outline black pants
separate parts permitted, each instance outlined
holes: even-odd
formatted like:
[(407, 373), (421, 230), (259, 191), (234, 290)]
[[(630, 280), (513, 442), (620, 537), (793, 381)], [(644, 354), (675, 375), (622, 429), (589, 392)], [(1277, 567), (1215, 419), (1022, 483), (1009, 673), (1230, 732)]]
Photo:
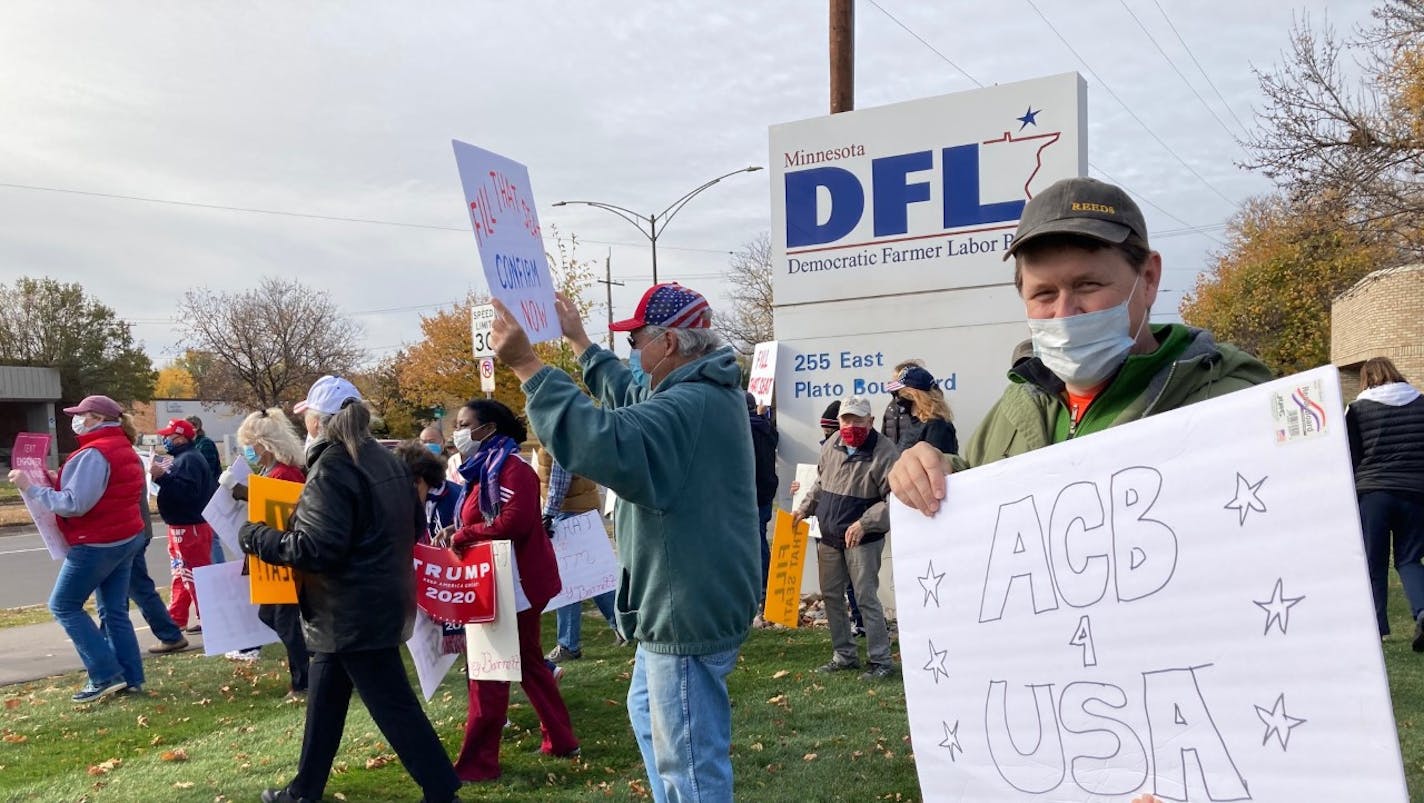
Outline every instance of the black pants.
[(310, 659), (302, 628), (299, 605), (291, 604), (264, 604), (259, 606), (259, 619), (277, 633), (286, 650), (291, 678), (291, 690), (296, 691), (306, 691), (308, 687), (308, 679)]
[(305, 730), (297, 774), (288, 787), (291, 796), (316, 800), (322, 798), (333, 761), (341, 741), (352, 689), (356, 689), (380, 731), (424, 794), (424, 800), (434, 803), (452, 800), (461, 785), (448, 756), (411, 687), (397, 647), (376, 650), (312, 654)]

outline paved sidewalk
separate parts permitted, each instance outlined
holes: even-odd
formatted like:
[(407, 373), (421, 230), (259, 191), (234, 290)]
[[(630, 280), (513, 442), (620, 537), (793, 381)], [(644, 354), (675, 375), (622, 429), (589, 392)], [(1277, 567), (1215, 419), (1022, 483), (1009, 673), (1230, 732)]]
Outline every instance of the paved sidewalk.
[[(52, 620), (44, 623), (0, 629), (0, 686), (35, 680), (81, 670), (83, 666), (67, 635), (58, 623)], [(152, 655), (146, 649), (157, 642), (137, 609), (130, 609), (144, 660), (162, 660), (166, 655)], [(185, 634), (191, 645), (187, 652), (202, 652), (202, 634)]]

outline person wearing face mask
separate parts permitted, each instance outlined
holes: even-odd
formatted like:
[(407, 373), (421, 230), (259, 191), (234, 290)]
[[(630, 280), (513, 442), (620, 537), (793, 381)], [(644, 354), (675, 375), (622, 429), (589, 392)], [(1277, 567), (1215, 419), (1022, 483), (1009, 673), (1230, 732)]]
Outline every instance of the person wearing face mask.
[(458, 486), (463, 484), (463, 480), (460, 476), (458, 471), (461, 460), (459, 453), (447, 446), (447, 440), (438, 424), (424, 427), (419, 436), (419, 443), (433, 455), (443, 461), (446, 467), (446, 479), (454, 483)]
[[(856, 598), (856, 593), (851, 579), (847, 577), (845, 589), (845, 601), (848, 608), (852, 634), (859, 639), (866, 636), (863, 620)], [(839, 433), (839, 423), (840, 399), (830, 403), (822, 413), (818, 423), (824, 436), (818, 443), (823, 446)], [(801, 488), (800, 482), (793, 480), (789, 488), (791, 494), (794, 498)], [(912, 362), (900, 364), (904, 366), (918, 363)], [(882, 429), (880, 434), (886, 434), (886, 430)]]
[(815, 670), (822, 673), (859, 670), (861, 666), (858, 649), (847, 614), (844, 595), (848, 583), (855, 585), (867, 639), (867, 665), (861, 680), (876, 680), (890, 677), (894, 673), (888, 629), (877, 591), (885, 536), (889, 529), (888, 478), (899, 452), (888, 439), (873, 430), (874, 418), (869, 400), (857, 395), (840, 400), (838, 433), (823, 444), (818, 465), (818, 476), (798, 510), (793, 512), (793, 525), (815, 515), (823, 537), (816, 543), (819, 577), (833, 649), (832, 659)]
[[(306, 480), (304, 449), (295, 429), (279, 407), (248, 414), (239, 427), (235, 437), (243, 458), (254, 475), (303, 484)], [(278, 635), (287, 652), (290, 680), (289, 694), (294, 698), (307, 693), (310, 656), (302, 631), (299, 606), (295, 604), (261, 604), (258, 618)], [(260, 657), (260, 647), (228, 652), (225, 657), (233, 660), (252, 661)], [(231, 493), (236, 500), (247, 500), (248, 488), (244, 483), (232, 486)]]
[[(913, 416), (902, 401), (900, 395), (892, 392), (891, 399), (882, 416), (880, 432), (895, 444), (916, 442), (916, 437), (924, 425)], [(892, 380), (897, 379), (910, 367), (924, 367), (924, 362), (919, 359), (909, 359), (898, 363), (893, 367)], [(839, 427), (833, 421), (832, 434)]]
[[(459, 554), (478, 543), (493, 540), (510, 540), (518, 581), (531, 607), (516, 614), (522, 672), (521, 685), (540, 721), (542, 754), (573, 759), (581, 750), (553, 672), (544, 661), (540, 624), (542, 611), (562, 587), (553, 546), (542, 523), (537, 472), (519, 456), (520, 445), (527, 436), (526, 428), (508, 407), (494, 400), (471, 400), (456, 413), (455, 446), (466, 459), (461, 466), (466, 488), (457, 528), (451, 537), (452, 548)], [(499, 757), (500, 743), (507, 719), (510, 682), (468, 680), (469, 703), (464, 738), (454, 766), (462, 782), (481, 782), (499, 778), (501, 771)]]
[(1269, 381), (1273, 375), (1263, 363), (1238, 348), (1215, 341), (1209, 332), (1179, 324), (1148, 325), (1162, 275), (1162, 257), (1149, 247), (1145, 221), (1139, 207), (1121, 188), (1088, 177), (1059, 180), (1026, 203), (1007, 257), (1015, 260), (1014, 280), (1024, 304), (1035, 354), (1009, 371), (1010, 385), (956, 457), (922, 442), (903, 454), (891, 476), (891, 487), (902, 502), (932, 516), (944, 499), (946, 474), (1030, 451)]
[(956, 431), (952, 421), (952, 415), (941, 388), (928, 370), (918, 365), (909, 365), (900, 371), (896, 378), (885, 386), (893, 394), (895, 406), (909, 419), (910, 424), (901, 427), (899, 440), (895, 442), (898, 449), (905, 450), (920, 442), (926, 442), (945, 454), (956, 454), (959, 450)]
[(215, 535), (201, 514), (217, 488), (217, 480), (204, 459), (194, 448), (196, 430), (185, 419), (172, 419), (158, 434), (171, 460), (166, 464), (154, 462), (149, 470), (158, 488), (157, 503), (160, 516), (169, 527), (168, 544), (173, 576), (169, 607), (170, 616), (179, 627), (191, 632), (201, 632), (201, 625), (187, 628), (190, 609), (200, 617), (192, 570), (212, 563), (212, 545)]
[(596, 405), (565, 372), (543, 365), (514, 316), (496, 299), (492, 336), (497, 355), (521, 379), (531, 422), (541, 442), (564, 468), (612, 490), (618, 497), (615, 515), (621, 573), (614, 603), (620, 632), (637, 643), (628, 698), (628, 714), (647, 771), (653, 800), (732, 800), (731, 709), (726, 682), (756, 612), (760, 575), (754, 460), (740, 373), (733, 351), (711, 330), (712, 310), (701, 293), (669, 282), (646, 290), (631, 318), (611, 324), (612, 331), (628, 332), (632, 353), (627, 366), (590, 340), (573, 300), (561, 295), (555, 305), (564, 338), (578, 357), (586, 385), (602, 403)]
[[(73, 417), (72, 426), (80, 447), (69, 456), (52, 488), (33, 483), (25, 472), (11, 471), (7, 477), (28, 499), (56, 515), (59, 529), (69, 547), (49, 600), (49, 608), (74, 645), (86, 671), (89, 682), (71, 698), (76, 703), (97, 702), (128, 688), (139, 689), (144, 679), (142, 658), (127, 606), (132, 559), (146, 543), (138, 505), (146, 491), (141, 462), (120, 422), (124, 411), (113, 399), (96, 394), (63, 411)], [(96, 596), (102, 631), (83, 608), (90, 595)]]

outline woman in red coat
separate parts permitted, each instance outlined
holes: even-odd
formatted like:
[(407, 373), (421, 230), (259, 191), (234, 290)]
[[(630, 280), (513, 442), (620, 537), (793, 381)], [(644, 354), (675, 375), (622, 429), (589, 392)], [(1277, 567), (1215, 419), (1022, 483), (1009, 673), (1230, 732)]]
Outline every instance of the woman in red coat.
[[(574, 757), (580, 752), (566, 707), (552, 673), (542, 658), (540, 614), (561, 587), (554, 550), (542, 523), (537, 472), (519, 457), (519, 447), (528, 431), (508, 407), (493, 400), (473, 400), (461, 408), (457, 414), (454, 444), (464, 459), (460, 471), (466, 482), (458, 528), (451, 538), (452, 547), (460, 553), (477, 543), (492, 540), (510, 540), (522, 590), (532, 606), (517, 614), (522, 672), (521, 684), (540, 720), (543, 753), (560, 757)], [(500, 777), (499, 748), (508, 708), (509, 682), (470, 680), (469, 707), (464, 740), (454, 766), (462, 781), (488, 781)]]

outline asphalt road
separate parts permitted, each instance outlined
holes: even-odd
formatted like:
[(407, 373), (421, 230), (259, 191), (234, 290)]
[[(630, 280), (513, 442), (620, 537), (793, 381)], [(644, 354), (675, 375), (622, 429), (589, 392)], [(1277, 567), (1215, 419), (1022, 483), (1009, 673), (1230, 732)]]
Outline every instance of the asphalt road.
[[(46, 603), (62, 562), (52, 560), (34, 527), (12, 527), (0, 530), (0, 608), (6, 608)], [(165, 586), (171, 582), (170, 562), (167, 552), (167, 528), (160, 522), (154, 521), (155, 535), (146, 552), (147, 566), (157, 586)]]

